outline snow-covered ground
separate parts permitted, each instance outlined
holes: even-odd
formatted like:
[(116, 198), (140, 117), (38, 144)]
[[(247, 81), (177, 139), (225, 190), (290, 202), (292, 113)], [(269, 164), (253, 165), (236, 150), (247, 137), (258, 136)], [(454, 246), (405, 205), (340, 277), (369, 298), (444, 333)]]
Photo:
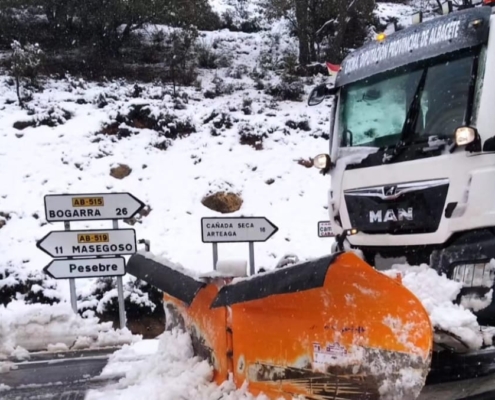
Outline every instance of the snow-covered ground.
[[(293, 253), (303, 260), (328, 254), (332, 240), (317, 238), (317, 222), (328, 219), (327, 196), (331, 181), (298, 162), (328, 151), (328, 142), (325, 138), (329, 124), (329, 104), (309, 108), (305, 102), (313, 85), (328, 78), (323, 76), (302, 82), (303, 101), (276, 101), (258, 85), (261, 79), (265, 87), (279, 83), (280, 77), (269, 71), (258, 80), (252, 73), (259, 70), (260, 54), (280, 57), (284, 49), (295, 49), (295, 42), (285, 33), (283, 24), (279, 23), (263, 33), (205, 32), (202, 39), (212, 44), (234, 61), (231, 66), (212, 71), (204, 70), (200, 73), (201, 88), (178, 88), (183, 100), (179, 106), (172, 96), (171, 87), (145, 84), (138, 96), (132, 96), (135, 85), (119, 81), (102, 84), (74, 79), (44, 81), (44, 92), (35, 93), (28, 112), (17, 107), (15, 91), (7, 76), (0, 77), (0, 223), (0, 273), (0, 291), (11, 287), (16, 279), (24, 279), (30, 274), (37, 275), (52, 259), (36, 248), (36, 241), (52, 230), (63, 230), (63, 223), (45, 223), (43, 197), (47, 194), (72, 193), (129, 192), (147, 204), (152, 211), (134, 225), (138, 239), (150, 239), (152, 253), (199, 273), (212, 271), (212, 247), (201, 242), (200, 218), (220, 215), (202, 205), (202, 197), (223, 190), (239, 193), (243, 200), (242, 208), (229, 216), (265, 216), (280, 229), (268, 242), (255, 244), (256, 266), (272, 269), (285, 254)], [(43, 283), (33, 285), (32, 291), (42, 291), (45, 297), (61, 299), (60, 305), (28, 304), (22, 296), (5, 306), (0, 305), (0, 353), (26, 358), (26, 350), (51, 342), (51, 351), (136, 342), (115, 353), (104, 374), (126, 373), (126, 377), (107, 392), (90, 394), (90, 399), (121, 399), (150, 398), (177, 399), (176, 393), (195, 399), (251, 399), (245, 388), (237, 390), (229, 383), (219, 387), (210, 383), (211, 369), (205, 362), (193, 358), (189, 337), (176, 332), (165, 332), (159, 340), (142, 342), (127, 331), (119, 333), (99, 323), (89, 314), (87, 318), (75, 317), (70, 310), (68, 281), (44, 279)], [(435, 325), (464, 336), (475, 349), (482, 343), (474, 315), (462, 307), (451, 304), (461, 286), (440, 276), (426, 266), (397, 268), (404, 276), (404, 282), (424, 303)], [(167, 117), (176, 124), (189, 123), (195, 131), (184, 137), (170, 140), (164, 136), (170, 126), (161, 133), (156, 130), (126, 127), (133, 134), (120, 138), (99, 133), (120, 114), (126, 116), (135, 105), (147, 106), (153, 115)], [(417, 2), (412, 6), (379, 3), (376, 13), (383, 23), (394, 15), (406, 26)], [(219, 259), (248, 259), (248, 245), (219, 245)], [(14, 123), (44, 119), (60, 119), (57, 126), (31, 126), (19, 131)], [(263, 136), (261, 150), (240, 143), (240, 135), (248, 132)], [(77, 294), (85, 298), (93, 289), (94, 279), (77, 280)], [(110, 176), (110, 169), (124, 163), (133, 171), (124, 180)], [(72, 228), (111, 228), (111, 222), (72, 223)], [(204, 92), (216, 88), (225, 93), (213, 98), (205, 98)], [(215, 10), (224, 11), (230, 7), (227, 2), (215, 1)], [(12, 274), (5, 278), (7, 268)]]
[(213, 400), (268, 400), (266, 396), (262, 395), (255, 397), (248, 393), (247, 386), (237, 389), (231, 380), (219, 386), (211, 382), (213, 371), (207, 361), (194, 357), (190, 339), (188, 335), (178, 331), (167, 331), (161, 335), (159, 339), (147, 341), (124, 347), (112, 355), (109, 363), (102, 372), (101, 377), (112, 377), (126, 374), (118, 383), (110, 385), (103, 390), (91, 391), (86, 395), (86, 400), (114, 399), (125, 400), (132, 400), (140, 398), (167, 400), (184, 399)]

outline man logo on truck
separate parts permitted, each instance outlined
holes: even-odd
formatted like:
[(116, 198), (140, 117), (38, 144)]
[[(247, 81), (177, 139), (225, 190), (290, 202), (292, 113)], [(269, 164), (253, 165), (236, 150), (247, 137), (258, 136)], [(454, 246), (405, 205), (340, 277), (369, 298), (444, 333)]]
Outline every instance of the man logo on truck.
[(391, 196), (396, 194), (396, 191), (397, 187), (395, 186), (388, 186), (390, 187), (385, 187), (384, 190), (386, 196)]
[(402, 221), (406, 220), (411, 221), (413, 220), (413, 209), (414, 208), (410, 207), (406, 209), (400, 208), (396, 210), (392, 209), (387, 209), (383, 214), (382, 210), (374, 211), (369, 211), (369, 219), (370, 223), (380, 223), (394, 221), (392, 222)]

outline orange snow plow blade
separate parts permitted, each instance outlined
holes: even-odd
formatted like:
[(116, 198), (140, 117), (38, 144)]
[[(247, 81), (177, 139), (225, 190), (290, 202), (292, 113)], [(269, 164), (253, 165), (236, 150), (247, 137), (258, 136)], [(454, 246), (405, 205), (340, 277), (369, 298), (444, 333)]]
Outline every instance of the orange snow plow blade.
[(343, 253), (233, 281), (228, 278), (210, 278), (204, 281), (167, 283), (164, 297), (168, 328), (177, 323), (190, 331), (195, 352), (209, 360), (214, 369), (214, 380), (221, 384), (231, 373), (237, 388), (247, 382), (251, 393), (255, 395), (262, 393), (272, 399), (301, 397), (307, 399), (414, 399), (418, 397), (429, 371), (433, 341), (433, 333), (429, 317), (419, 300), (398, 281), (381, 274), (352, 253)]

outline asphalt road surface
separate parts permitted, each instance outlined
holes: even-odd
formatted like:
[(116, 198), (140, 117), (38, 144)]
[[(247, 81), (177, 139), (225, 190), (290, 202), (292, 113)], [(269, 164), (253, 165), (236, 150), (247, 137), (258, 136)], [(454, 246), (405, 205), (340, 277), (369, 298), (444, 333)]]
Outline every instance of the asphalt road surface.
[(9, 371), (0, 373), (0, 383), (8, 386), (12, 389), (5, 391), (0, 391), (0, 399), (5, 400), (83, 400), (88, 390), (102, 387), (113, 381), (97, 379), (107, 363), (109, 354), (115, 352), (116, 348), (99, 350), (75, 352), (59, 354), (57, 359), (53, 359), (54, 354), (36, 354), (27, 362), (14, 362)]

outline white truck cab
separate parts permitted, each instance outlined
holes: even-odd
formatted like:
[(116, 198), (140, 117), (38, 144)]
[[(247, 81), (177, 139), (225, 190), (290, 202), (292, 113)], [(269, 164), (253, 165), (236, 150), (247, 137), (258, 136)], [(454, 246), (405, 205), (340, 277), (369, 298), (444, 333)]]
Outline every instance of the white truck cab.
[[(323, 84), (314, 89), (308, 102), (314, 106), (333, 94), (330, 152), (315, 158), (315, 166), (331, 176), (331, 189), (329, 195), (329, 210), (332, 230), (346, 247), (361, 250), (369, 264), (379, 268), (377, 259), (404, 257), (413, 264), (425, 262), (448, 276), (464, 283), (463, 295), (485, 296), (494, 286), (495, 266), (495, 213), (495, 16), (489, 3), (495, 4), (495, 0), (485, 0), (485, 5), (454, 12), (414, 25), (387, 36), (378, 34), (377, 39), (352, 52), (343, 62), (332, 89)], [(495, 303), (477, 313), (480, 322), (495, 326)]]

